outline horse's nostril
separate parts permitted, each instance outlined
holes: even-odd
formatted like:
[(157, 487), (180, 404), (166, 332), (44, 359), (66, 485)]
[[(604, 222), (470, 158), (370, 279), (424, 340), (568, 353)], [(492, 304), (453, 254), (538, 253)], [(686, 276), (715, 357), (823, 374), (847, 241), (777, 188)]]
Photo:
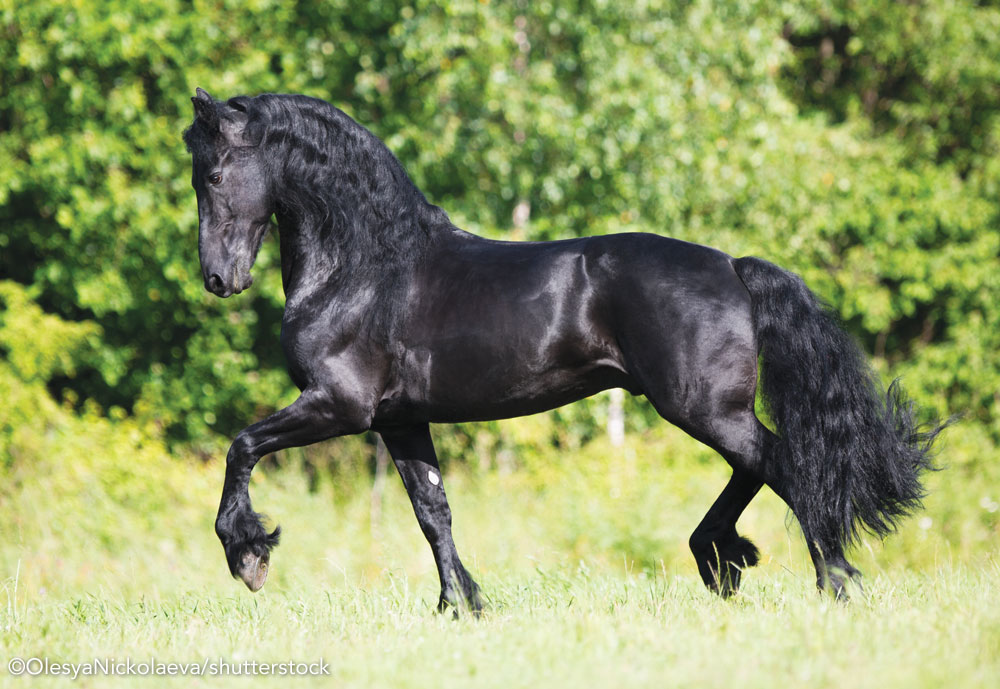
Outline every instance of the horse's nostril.
[(217, 274), (211, 274), (207, 280), (206, 285), (209, 291), (216, 293), (221, 292), (223, 285), (221, 277)]

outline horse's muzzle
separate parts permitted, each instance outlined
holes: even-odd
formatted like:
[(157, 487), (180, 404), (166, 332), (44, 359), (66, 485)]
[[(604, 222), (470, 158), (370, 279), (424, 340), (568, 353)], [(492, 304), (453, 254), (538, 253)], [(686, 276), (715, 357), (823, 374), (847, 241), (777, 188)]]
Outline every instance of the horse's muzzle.
[(219, 274), (215, 273), (211, 273), (205, 277), (205, 286), (206, 290), (219, 297), (226, 298), (235, 294), (239, 294), (251, 286), (253, 282), (252, 276), (248, 272), (239, 285), (231, 286), (227, 285)]
[(221, 277), (217, 274), (213, 273), (205, 278), (205, 286), (206, 290), (220, 297), (228, 297), (232, 292), (226, 288)]

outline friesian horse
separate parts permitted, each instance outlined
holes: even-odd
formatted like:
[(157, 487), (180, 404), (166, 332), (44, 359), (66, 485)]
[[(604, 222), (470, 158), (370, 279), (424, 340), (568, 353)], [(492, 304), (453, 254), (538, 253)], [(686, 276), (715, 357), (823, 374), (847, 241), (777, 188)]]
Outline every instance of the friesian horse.
[[(689, 540), (704, 584), (725, 597), (738, 590), (742, 569), (758, 562), (758, 549), (735, 530), (737, 519), (765, 483), (788, 504), (802, 528), (817, 574), (817, 584), (842, 596), (848, 579), (858, 574), (843, 552), (863, 529), (884, 536), (922, 499), (920, 473), (931, 466), (930, 449), (941, 424), (920, 425), (896, 382), (884, 390), (861, 350), (797, 276), (757, 257), (735, 258), (715, 249), (652, 234), (630, 233), (547, 242), (491, 241), (457, 229), (443, 210), (429, 203), (382, 141), (340, 110), (321, 100), (297, 95), (239, 96), (222, 102), (199, 88), (193, 100), (196, 119), (183, 135), (191, 155), (199, 216), (199, 256), (206, 290), (224, 298), (249, 288), (253, 264), (274, 216), (277, 221), (286, 303), (280, 337), (292, 379), (302, 393), (294, 403), (239, 432), (229, 451), (216, 529), (232, 572), (255, 591), (263, 585), (279, 528), (268, 534), (251, 505), (247, 486), (252, 469), (263, 454), (369, 430), (380, 432), (404, 483), (421, 528), (432, 548), (441, 584), (439, 609), (465, 601), (475, 611), (481, 607), (479, 589), (459, 558), (451, 533), (451, 516), (428, 424), (508, 418), (547, 410), (616, 386), (647, 398), (662, 417), (718, 452), (732, 467), (732, 477)], [(776, 431), (761, 424), (754, 412), (758, 384)]]

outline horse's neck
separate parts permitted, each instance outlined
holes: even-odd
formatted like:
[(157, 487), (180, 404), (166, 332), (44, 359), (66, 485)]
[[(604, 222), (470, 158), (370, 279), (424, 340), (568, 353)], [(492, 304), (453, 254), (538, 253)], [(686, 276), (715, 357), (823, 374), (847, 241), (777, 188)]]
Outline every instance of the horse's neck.
[(412, 268), (419, 260), (418, 255), (389, 256), (375, 248), (374, 241), (367, 245), (343, 246), (326, 228), (326, 234), (321, 234), (322, 227), (313, 229), (279, 217), (279, 232), (283, 287), (286, 298), (286, 308), (295, 306), (322, 292), (324, 300), (335, 299), (341, 294), (349, 298), (352, 293), (371, 284), (394, 278)]
[(323, 286), (328, 284), (338, 270), (338, 256), (326, 249), (322, 238), (310, 235), (308, 230), (288, 218), (278, 218), (283, 289), (286, 296), (286, 303), (291, 304), (306, 297)]
[(403, 236), (378, 238), (373, 235), (338, 234), (337, 229), (323, 222), (303, 221), (293, 217), (278, 215), (283, 284), (286, 297), (286, 306), (303, 301), (322, 289), (326, 298), (335, 298), (338, 293), (376, 285), (387, 289), (391, 283), (396, 285), (437, 250), (454, 243), (462, 243), (481, 239), (454, 226), (441, 208), (428, 205), (421, 208), (419, 220), (402, 231), (415, 232), (416, 241), (407, 241)]

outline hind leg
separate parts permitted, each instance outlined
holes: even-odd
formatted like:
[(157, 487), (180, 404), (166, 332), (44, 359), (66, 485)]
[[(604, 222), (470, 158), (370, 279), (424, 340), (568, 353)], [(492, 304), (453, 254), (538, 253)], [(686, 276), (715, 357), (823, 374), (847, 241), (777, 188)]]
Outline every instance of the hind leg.
[(658, 334), (666, 349), (653, 346), (649, 338), (630, 346), (627, 351), (631, 372), (660, 415), (692, 436), (720, 453), (733, 469), (733, 476), (692, 535), (689, 542), (703, 580), (708, 587), (726, 598), (737, 591), (743, 569), (757, 563), (759, 554), (751, 542), (738, 534), (734, 525), (764, 483), (762, 471), (767, 441), (765, 430), (754, 414), (757, 366), (756, 346), (748, 308), (742, 309), (738, 304), (715, 315), (702, 315), (686, 329), (677, 327), (671, 332)]
[[(857, 581), (861, 573), (847, 561), (842, 545), (835, 539), (810, 532), (802, 516), (805, 510), (817, 508), (801, 500), (796, 500), (789, 487), (769, 465), (768, 459), (777, 438), (753, 416), (740, 415), (722, 423), (717, 418), (709, 428), (700, 429), (700, 439), (721, 454), (733, 468), (733, 477), (692, 535), (690, 543), (702, 577), (708, 587), (725, 597), (734, 594), (739, 586), (742, 569), (755, 565), (758, 560), (758, 552), (751, 542), (737, 534), (735, 524), (745, 508), (764, 484), (768, 485), (789, 507), (800, 523), (817, 576), (817, 586), (821, 591), (828, 587), (838, 599), (847, 599), (847, 581)], [(732, 442), (745, 437), (750, 426), (757, 440), (753, 442)]]
[[(777, 437), (758, 421), (754, 412), (758, 366), (758, 342), (751, 316), (750, 298), (741, 280), (723, 269), (711, 274), (702, 293), (682, 293), (683, 300), (651, 297), (644, 311), (626, 307), (620, 317), (623, 332), (619, 335), (627, 371), (662, 417), (718, 452), (734, 470), (733, 477), (696, 530), (690, 540), (704, 583), (724, 596), (732, 594), (739, 583), (740, 568), (756, 562), (756, 548), (736, 533), (735, 522), (763, 483), (768, 485), (790, 506), (803, 528), (821, 587), (828, 585), (842, 596), (846, 579), (858, 573), (844, 558), (842, 546), (823, 529), (808, 525), (835, 523), (839, 515), (829, 514), (817, 519), (817, 511), (830, 508), (812, 503), (794, 488), (795, 483), (784, 478), (795, 467), (779, 467)], [(658, 322), (637, 316), (650, 312), (669, 312), (672, 318)]]
[(705, 585), (726, 598), (738, 590), (743, 570), (758, 563), (758, 552), (751, 542), (737, 533), (735, 526), (741, 514), (763, 485), (767, 485), (786, 502), (801, 524), (817, 574), (817, 584), (821, 589), (829, 586), (838, 597), (846, 597), (845, 587), (847, 580), (857, 576), (858, 572), (845, 558), (842, 547), (836, 540), (810, 531), (803, 517), (819, 507), (796, 497), (790, 484), (784, 480), (773, 460), (778, 438), (757, 419), (753, 409), (756, 384), (756, 358), (732, 356), (723, 367), (717, 358), (714, 367), (699, 370), (712, 370), (712, 378), (680, 380), (681, 385), (674, 387), (646, 383), (644, 390), (661, 416), (719, 453), (733, 469), (732, 478), (693, 533), (689, 542)]
[(835, 537), (811, 531), (807, 520), (803, 518), (807, 510), (817, 509), (817, 505), (810, 505), (806, 500), (796, 500), (789, 486), (779, 477), (772, 477), (767, 483), (792, 511), (801, 526), (811, 559), (815, 569), (817, 588), (821, 591), (828, 589), (840, 600), (848, 600), (847, 583), (852, 582), (860, 588), (861, 572), (849, 563), (845, 555), (843, 546)]
[(776, 476), (767, 481), (768, 486), (785, 502), (795, 515), (801, 527), (816, 574), (817, 588), (821, 591), (829, 589), (837, 599), (845, 600), (849, 598), (847, 587), (849, 581), (860, 587), (861, 572), (846, 560), (844, 548), (836, 538), (811, 532), (803, 515), (808, 509), (816, 509), (816, 505), (810, 505), (803, 501), (796, 501), (786, 483)]
[(693, 533), (689, 542), (704, 584), (725, 598), (737, 592), (744, 569), (756, 565), (759, 559), (758, 551), (751, 541), (737, 534), (736, 523), (743, 512), (765, 483), (763, 468), (769, 443), (764, 428), (755, 417), (751, 408), (730, 408), (729, 411), (713, 415), (699, 415), (694, 417), (698, 422), (676, 420), (675, 424), (719, 453), (734, 470), (729, 482)]
[(825, 550), (816, 542), (814, 541), (809, 544), (809, 550), (817, 575), (817, 587), (821, 592), (828, 588), (838, 600), (848, 600), (850, 596), (847, 587), (848, 581), (861, 588), (861, 572), (850, 564), (845, 557), (842, 547), (836, 544)]
[[(786, 503), (800, 523), (817, 576), (817, 586), (821, 591), (829, 587), (839, 600), (848, 598), (846, 587), (849, 580), (857, 581), (861, 573), (846, 560), (843, 547), (836, 538), (819, 533), (812, 533), (807, 525), (809, 521), (803, 518), (807, 510), (817, 510), (817, 506), (797, 497), (770, 461), (778, 438), (751, 413), (716, 421), (709, 428), (701, 431), (706, 434), (701, 440), (721, 453), (734, 470), (734, 476), (706, 517), (710, 529), (714, 524), (716, 533), (730, 523), (730, 529), (721, 531), (725, 550), (719, 546), (719, 556), (715, 557), (717, 571), (723, 576), (729, 576), (738, 587), (740, 570), (729, 563), (739, 564), (738, 558), (747, 554), (739, 550), (741, 541), (752, 548), (752, 544), (736, 534), (735, 523), (740, 514), (762, 485), (767, 485)], [(725, 596), (735, 591), (717, 587), (706, 581), (709, 586)], [(751, 442), (738, 442), (749, 434), (756, 438)], [(755, 557), (746, 561), (750, 567), (758, 561)], [(710, 521), (717, 507), (720, 518)], [(705, 575), (699, 560), (699, 568), (704, 579)], [(705, 539), (701, 540), (703, 554)], [(754, 547), (751, 554), (757, 555)]]
[(736, 593), (740, 585), (742, 570), (757, 564), (759, 557), (758, 550), (750, 540), (740, 536), (735, 527), (737, 521), (749, 503), (762, 487), (762, 482), (744, 469), (734, 469), (732, 477), (727, 485), (691, 536), (689, 544), (698, 566), (699, 572), (706, 586), (726, 598)]

